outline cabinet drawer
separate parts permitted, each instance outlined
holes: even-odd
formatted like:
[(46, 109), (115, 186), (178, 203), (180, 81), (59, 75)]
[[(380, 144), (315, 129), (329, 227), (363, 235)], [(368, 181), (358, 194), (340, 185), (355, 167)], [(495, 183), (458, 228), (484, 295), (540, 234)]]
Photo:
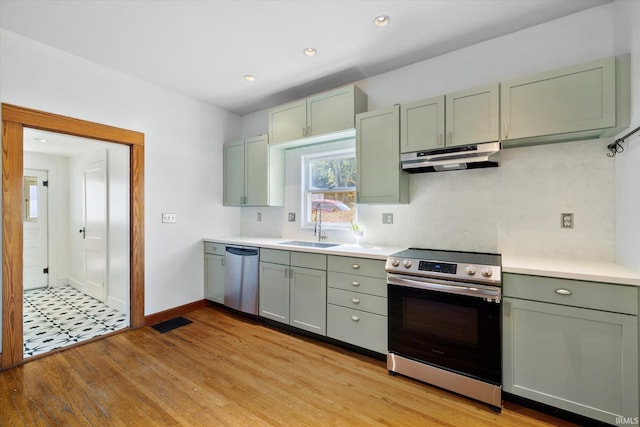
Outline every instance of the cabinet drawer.
[(326, 255), (316, 254), (312, 253), (296, 252), (291, 252), (291, 266), (294, 266), (322, 270), (326, 270)]
[(327, 336), (338, 340), (381, 353), (387, 353), (387, 317), (358, 310), (349, 309), (331, 304), (327, 304)]
[(507, 297), (547, 302), (558, 304), (613, 312), (638, 315), (638, 291), (636, 287), (607, 284), (603, 283), (534, 276), (505, 273), (503, 277), (503, 294)]
[(278, 264), (289, 265), (290, 261), (290, 255), (289, 251), (269, 249), (264, 248), (260, 250), (260, 260), (264, 262), (274, 263)]
[(328, 256), (328, 270), (330, 271), (354, 274), (365, 276), (381, 278), (386, 280), (385, 261), (351, 257)]
[(225, 253), (225, 244), (212, 242), (205, 241), (204, 244), (204, 252), (209, 254), (224, 255)]
[(334, 288), (363, 293), (383, 297), (387, 297), (387, 287), (386, 278), (384, 279), (375, 278), (351, 274), (328, 271), (328, 286)]
[(348, 308), (360, 310), (385, 316), (387, 315), (387, 299), (383, 297), (370, 295), (333, 288), (328, 288), (328, 303), (341, 306)]

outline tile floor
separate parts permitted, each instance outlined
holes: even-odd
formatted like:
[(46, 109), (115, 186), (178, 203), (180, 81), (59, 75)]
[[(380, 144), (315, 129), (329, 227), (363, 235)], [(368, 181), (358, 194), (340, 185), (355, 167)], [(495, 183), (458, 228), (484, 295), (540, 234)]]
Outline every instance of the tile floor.
[(41, 354), (60, 347), (90, 339), (128, 326), (128, 320), (126, 315), (83, 293), (70, 286), (53, 287), (24, 291), (23, 308), (24, 346), (24, 358)]

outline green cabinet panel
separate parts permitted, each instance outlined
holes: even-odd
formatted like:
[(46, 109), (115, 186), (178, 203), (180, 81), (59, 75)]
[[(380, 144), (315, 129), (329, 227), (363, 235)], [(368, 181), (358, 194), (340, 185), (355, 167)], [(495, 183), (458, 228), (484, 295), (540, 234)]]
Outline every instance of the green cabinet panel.
[(260, 248), (260, 261), (266, 262), (286, 265), (290, 265), (290, 252), (285, 250), (280, 250), (264, 248)]
[(385, 316), (387, 316), (387, 298), (378, 296), (370, 295), (358, 292), (350, 291), (334, 288), (327, 288), (327, 299), (328, 303), (354, 309), (368, 312)]
[(332, 304), (327, 304), (327, 336), (348, 343), (383, 354), (387, 354), (387, 317), (380, 315), (344, 307)]
[(354, 128), (356, 114), (367, 110), (367, 95), (357, 86), (351, 85), (325, 92), (300, 100), (275, 107), (269, 110), (269, 138), (270, 144), (275, 145), (307, 137), (322, 135)]
[(260, 316), (283, 323), (289, 324), (289, 266), (285, 265), (260, 262), (259, 281), (259, 304)]
[(292, 267), (290, 277), (290, 324), (301, 329), (321, 335), (326, 335), (326, 301), (327, 297), (326, 278), (326, 271), (297, 267)]
[(224, 172), (223, 181), (223, 205), (228, 206), (282, 206), (284, 202), (284, 152), (269, 147), (267, 135), (257, 137), (225, 144), (223, 150), (223, 168)]
[(327, 256), (322, 254), (311, 253), (305, 252), (291, 252), (291, 266), (299, 267), (303, 267), (313, 269), (322, 270), (326, 270), (327, 264)]
[(446, 146), (455, 146), (499, 141), (500, 111), (499, 106), (500, 87), (497, 83), (491, 85), (457, 92), (446, 96)]
[(204, 254), (205, 272), (204, 274), (205, 278), (205, 298), (218, 303), (224, 303), (224, 299), (225, 285), (224, 287), (225, 276), (224, 263), (225, 259), (224, 255), (214, 255), (207, 253)]
[(377, 278), (386, 279), (385, 261), (361, 258), (356, 257), (336, 256), (330, 255), (328, 258), (328, 271), (355, 274), (362, 276), (376, 277)]
[(445, 95), (401, 105), (401, 125), (400, 136), (401, 152), (405, 153), (439, 148), (444, 147), (445, 127)]
[(401, 170), (400, 161), (399, 132), (400, 117), (399, 106), (356, 115), (356, 148), (357, 170), (357, 203), (408, 203), (408, 175)]
[[(512, 80), (502, 83), (501, 115), (502, 119), (502, 137), (503, 141), (562, 134), (564, 138), (571, 139), (571, 134), (595, 130), (594, 136), (598, 136), (600, 129), (616, 127), (616, 62), (614, 56), (600, 60)], [(581, 138), (589, 137), (582, 133)]]
[[(551, 281), (545, 286), (546, 277), (534, 282), (519, 279), (520, 275), (509, 275), (509, 279), (505, 281), (505, 293), (527, 297), (531, 297), (542, 292), (544, 299), (552, 302), (530, 300), (506, 296), (503, 300), (503, 389), (508, 392), (614, 425), (618, 417), (636, 417), (639, 410), (638, 387), (638, 316), (618, 313), (597, 309), (562, 305), (551, 296), (556, 288), (564, 290), (566, 284)], [(631, 310), (637, 312), (638, 288), (588, 282), (574, 281), (573, 286), (577, 296), (575, 303), (591, 306), (603, 296), (594, 285), (610, 288), (612, 296), (630, 298), (636, 307)], [(583, 285), (587, 291), (596, 290), (591, 298), (577, 290)], [(625, 305), (605, 301), (605, 308)], [(634, 295), (628, 295), (621, 291), (631, 290)]]

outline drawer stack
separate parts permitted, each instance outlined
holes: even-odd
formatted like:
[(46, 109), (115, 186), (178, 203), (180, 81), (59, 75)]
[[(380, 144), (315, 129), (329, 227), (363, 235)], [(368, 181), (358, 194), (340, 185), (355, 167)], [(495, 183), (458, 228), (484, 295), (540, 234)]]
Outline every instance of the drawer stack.
[(387, 289), (385, 265), (385, 261), (350, 257), (328, 256), (327, 293), (327, 336), (354, 345), (381, 353), (387, 353)]

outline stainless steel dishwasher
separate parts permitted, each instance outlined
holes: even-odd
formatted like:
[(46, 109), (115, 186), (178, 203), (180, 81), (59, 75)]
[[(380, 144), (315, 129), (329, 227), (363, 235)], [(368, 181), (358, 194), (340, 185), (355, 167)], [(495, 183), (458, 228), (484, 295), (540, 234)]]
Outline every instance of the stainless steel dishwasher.
[(258, 286), (259, 264), (259, 251), (257, 248), (236, 246), (226, 246), (225, 255), (225, 288), (224, 305), (243, 312), (258, 315)]

